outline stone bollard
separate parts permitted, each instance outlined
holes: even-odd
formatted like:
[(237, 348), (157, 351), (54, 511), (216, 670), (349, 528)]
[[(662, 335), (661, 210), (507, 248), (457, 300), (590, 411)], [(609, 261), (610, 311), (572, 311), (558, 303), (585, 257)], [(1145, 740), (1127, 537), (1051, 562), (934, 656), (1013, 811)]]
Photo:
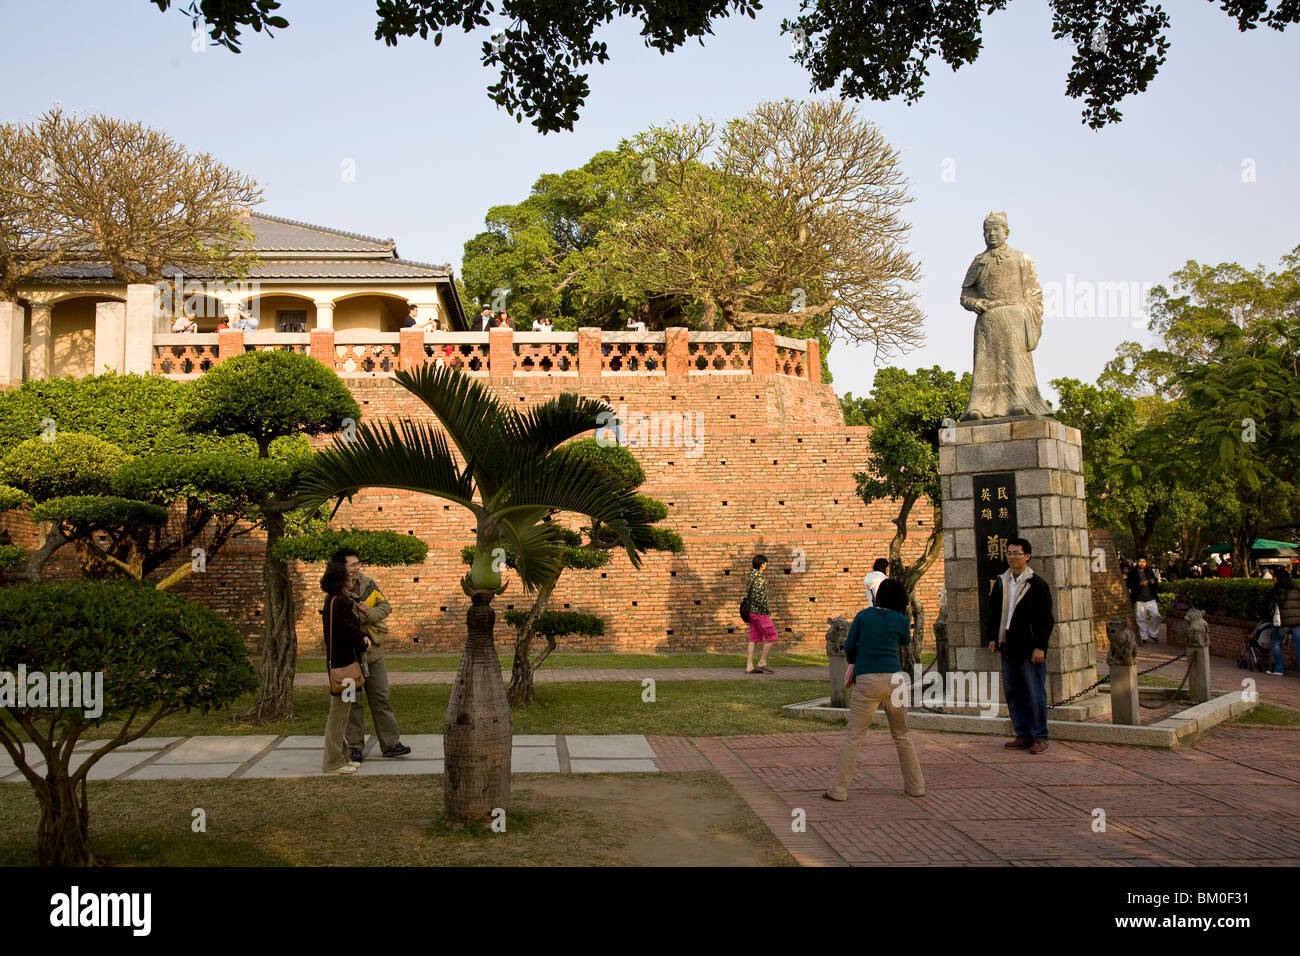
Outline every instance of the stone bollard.
[(1137, 726), (1141, 723), (1139, 716), (1140, 711), (1136, 667), (1137, 644), (1131, 629), (1124, 620), (1108, 620), (1106, 628), (1110, 647), (1107, 656), (1110, 678), (1111, 724)]
[(1209, 630), (1203, 611), (1193, 608), (1187, 612), (1185, 619), (1187, 626), (1187, 652), (1189, 664), (1189, 690), (1192, 702), (1199, 703), (1211, 700), (1209, 645)]
[(846, 671), (849, 666), (844, 655), (844, 643), (848, 635), (850, 623), (847, 619), (840, 617), (826, 619), (829, 626), (826, 636), (826, 646), (829, 663), (830, 707), (848, 708), (849, 704), (849, 694), (843, 685)]

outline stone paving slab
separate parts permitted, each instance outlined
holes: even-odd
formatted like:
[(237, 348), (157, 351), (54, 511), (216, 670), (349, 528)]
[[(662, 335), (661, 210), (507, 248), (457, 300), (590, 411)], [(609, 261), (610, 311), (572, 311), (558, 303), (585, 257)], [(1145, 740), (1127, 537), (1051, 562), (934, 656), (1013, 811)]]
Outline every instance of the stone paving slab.
[(163, 755), (157, 762), (165, 764), (183, 764), (230, 763), (241, 764), (254, 757), (277, 739), (277, 735), (231, 735), (227, 736), (200, 736), (187, 739), (173, 750)]
[(570, 759), (571, 773), (624, 773), (628, 772), (649, 773), (659, 772), (656, 763), (653, 759)]
[(512, 772), (533, 772), (556, 773), (560, 772), (560, 766), (556, 747), (538, 747), (520, 746), (516, 744), (512, 747), (511, 762)]
[(565, 736), (570, 758), (589, 758), (654, 759), (655, 753), (643, 735), (601, 735), (597, 736), (576, 735)]
[(323, 746), (315, 749), (289, 748), (277, 748), (266, 755), (242, 774), (241, 778), (281, 778), (319, 775), (323, 773)]
[[(122, 779), (131, 780), (212, 779), (221, 779), (229, 777), (237, 770), (239, 765), (231, 763), (209, 764), (182, 764), (170, 765), (155, 762), (132, 771)], [(319, 756), (317, 766), (319, 770)]]
[[(150, 737), (146, 736), (115, 748), (113, 753), (135, 751), (155, 751), (164, 749), (172, 744), (185, 739), (181, 737)], [(74, 752), (96, 749), (103, 744), (104, 740), (84, 740), (77, 743), (74, 748)]]
[[(112, 779), (139, 765), (150, 758), (155, 752), (135, 751), (121, 752), (113, 751), (100, 758), (89, 771), (86, 779), (94, 781)], [(74, 753), (69, 763), (70, 771), (75, 772), (90, 758), (90, 753), (78, 754)]]

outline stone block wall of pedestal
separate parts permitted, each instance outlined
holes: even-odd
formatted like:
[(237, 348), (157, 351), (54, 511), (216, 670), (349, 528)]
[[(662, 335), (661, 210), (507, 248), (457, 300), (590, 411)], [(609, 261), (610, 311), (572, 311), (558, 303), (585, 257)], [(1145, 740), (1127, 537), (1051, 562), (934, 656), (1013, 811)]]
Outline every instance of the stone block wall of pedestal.
[(1092, 600), (1087, 521), (1081, 465), (1081, 437), (1079, 431), (1052, 420), (1034, 419), (1018, 421), (962, 423), (940, 433), (940, 468), (943, 503), (945, 580), (949, 612), (949, 640), (957, 670), (997, 670), (997, 655), (985, 649), (979, 617), (977, 556), (981, 543), (976, 540), (972, 476), (985, 473), (1015, 471), (1017, 532), (1032, 544), (1031, 567), (1051, 584), (1056, 626), (1049, 643), (1046, 661), (1049, 704), (1067, 698), (1096, 681), (1096, 654), (1092, 622)]

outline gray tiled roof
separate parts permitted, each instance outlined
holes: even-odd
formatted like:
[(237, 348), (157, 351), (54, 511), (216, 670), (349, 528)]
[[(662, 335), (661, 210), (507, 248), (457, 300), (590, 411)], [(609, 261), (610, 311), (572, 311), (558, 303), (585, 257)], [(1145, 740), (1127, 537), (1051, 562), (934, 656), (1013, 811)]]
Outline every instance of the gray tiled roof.
[(262, 253), (281, 251), (326, 251), (392, 253), (395, 249), (394, 239), (381, 239), (293, 220), (252, 212), (250, 225), (255, 236), (254, 246)]
[(248, 276), (249, 280), (268, 279), (395, 278), (447, 278), (451, 273), (445, 268), (395, 259), (278, 260), (264, 257), (261, 265), (251, 270)]

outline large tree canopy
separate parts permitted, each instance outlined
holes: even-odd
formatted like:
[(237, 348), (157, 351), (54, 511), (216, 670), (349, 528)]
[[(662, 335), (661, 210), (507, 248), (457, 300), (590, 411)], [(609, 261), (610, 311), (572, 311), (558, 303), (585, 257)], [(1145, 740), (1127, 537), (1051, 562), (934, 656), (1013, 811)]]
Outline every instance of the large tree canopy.
[(841, 102), (763, 102), (748, 114), (721, 125), (709, 121), (653, 127), (575, 170), (541, 177), (523, 203), (489, 210), (486, 230), (465, 244), (465, 288), (484, 305), (501, 298), (523, 323), (537, 315), (552, 315), (558, 328), (611, 321), (635, 313), (653, 329), (675, 324), (709, 331), (771, 327), (787, 335), (868, 342), (883, 355), (921, 343), (921, 317), (911, 286), (919, 270), (904, 245), (908, 229), (900, 211), (909, 200), (896, 153), (874, 125)]
[(1083, 431), (1090, 518), (1131, 537), (1135, 551), (1170, 545), (1190, 560), (1198, 559), (1207, 536), (1233, 540), (1236, 573), (1245, 574), (1250, 543), (1258, 536), (1279, 537), (1300, 521), (1300, 495), (1295, 448), (1296, 341), (1300, 333), (1300, 247), (1283, 256), (1281, 270), (1247, 269), (1234, 262), (1206, 265), (1191, 261), (1173, 275), (1170, 287), (1156, 287), (1147, 303), (1156, 344), (1123, 343), (1094, 388), (1072, 380), (1054, 381), (1062, 400), (1061, 419)]
[(262, 201), (257, 183), (205, 154), (192, 153), (165, 133), (102, 114), (81, 117), (65, 114), (57, 106), (27, 125), (9, 125), (0, 132), (0, 299), (15, 299), (18, 283), (59, 262), (90, 258), (106, 263), (117, 282), (160, 281), (167, 267), (192, 275), (242, 276), (256, 260), (246, 216), (250, 207)]
[[(667, 55), (689, 40), (713, 35), (714, 22), (736, 14), (753, 18), (763, 5), (757, 0), (679, 0), (675, 2), (615, 2), (611, 0), (502, 0), (499, 6), (491, 0), (377, 0), (376, 38), (390, 45), (416, 35), (440, 45), (445, 31), (457, 29), (484, 37), (481, 62), (500, 71), (499, 81), (487, 87), (491, 99), (521, 122), (526, 116), (542, 133), (572, 129), (590, 92), (584, 67), (609, 60), (607, 45), (594, 37), (596, 29), (624, 17), (639, 22), (646, 46)], [(801, 0), (799, 17), (783, 20), (781, 30), (793, 40), (792, 59), (809, 70), (813, 90), (824, 91), (837, 87), (844, 97), (885, 101), (900, 95), (909, 103), (920, 98), (933, 56), (955, 70), (978, 59), (984, 20), (1007, 6), (1005, 0)], [(1072, 41), (1076, 51), (1066, 82), (1066, 95), (1084, 101), (1083, 120), (1094, 129), (1121, 120), (1117, 105), (1124, 97), (1145, 91), (1166, 58), (1171, 19), (1159, 4), (1136, 0), (1050, 0), (1053, 38)], [(181, 9), (196, 29), (204, 23), (213, 42), (239, 53), (242, 27), (268, 32), (289, 26), (276, 0), (194, 0)], [(1300, 19), (1300, 4), (1293, 0), (1218, 0), (1242, 33), (1263, 25), (1280, 32)], [(164, 12), (173, 0), (150, 0)]]

